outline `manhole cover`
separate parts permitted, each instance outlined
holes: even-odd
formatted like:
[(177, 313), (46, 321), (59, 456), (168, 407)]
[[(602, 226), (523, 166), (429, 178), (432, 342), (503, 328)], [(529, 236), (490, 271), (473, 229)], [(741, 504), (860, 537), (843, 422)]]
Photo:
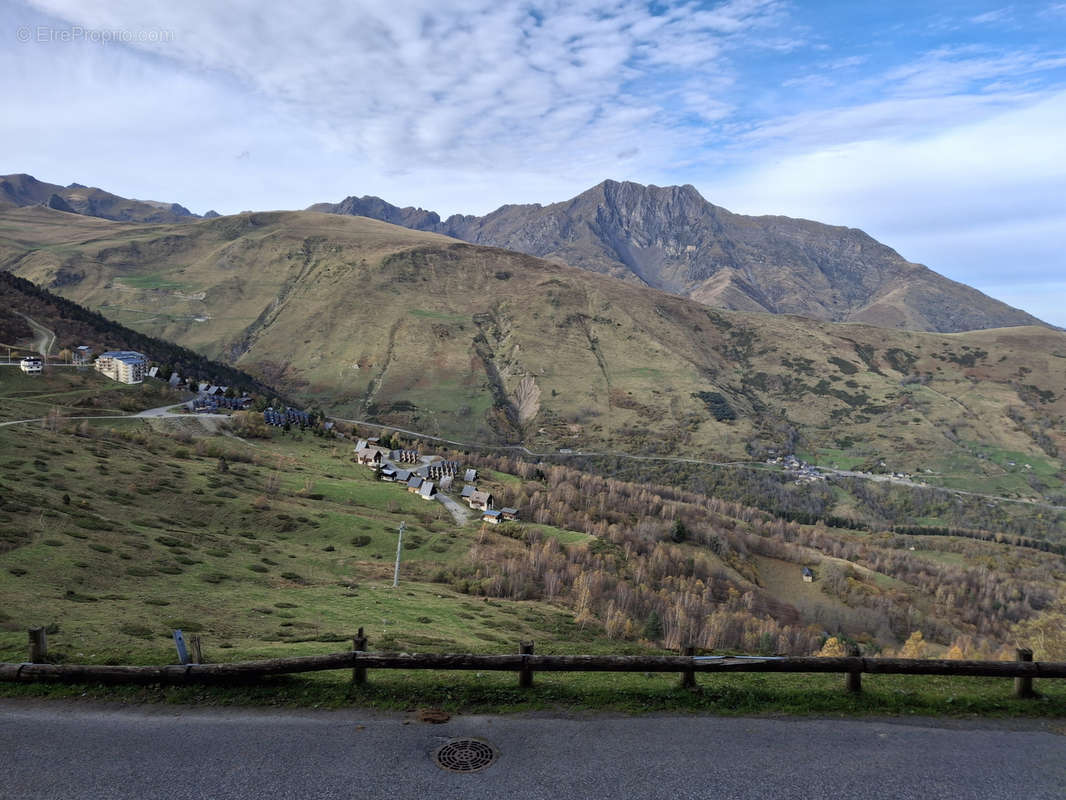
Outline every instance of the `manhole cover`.
[(496, 758), (497, 754), (494, 748), (489, 744), (481, 740), (464, 738), (451, 740), (438, 749), (435, 755), (436, 764), (443, 769), (456, 772), (466, 773), (479, 771), (491, 765)]

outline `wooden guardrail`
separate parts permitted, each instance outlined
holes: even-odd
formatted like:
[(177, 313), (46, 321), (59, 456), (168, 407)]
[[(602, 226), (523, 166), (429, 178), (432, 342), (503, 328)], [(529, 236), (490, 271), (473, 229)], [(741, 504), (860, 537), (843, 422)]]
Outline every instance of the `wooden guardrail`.
[(332, 654), (229, 663), (195, 663), (151, 666), (44, 664), (47, 646), (41, 629), (30, 629), (30, 663), (0, 663), (0, 682), (81, 682), (186, 684), (197, 683), (242, 682), (278, 675), (351, 668), (353, 683), (366, 683), (368, 669), (512, 671), (518, 673), (520, 687), (532, 687), (535, 672), (679, 672), (683, 688), (696, 688), (696, 673), (764, 672), (779, 673), (840, 673), (846, 676), (845, 688), (852, 693), (861, 691), (861, 674), (928, 675), (1014, 678), (1016, 697), (1034, 697), (1033, 678), (1066, 678), (1066, 662), (1033, 662), (1031, 650), (1019, 649), (1017, 662), (932, 659), (866, 658), (858, 655), (824, 657), (697, 656), (690, 647), (680, 656), (642, 655), (535, 655), (533, 642), (522, 642), (518, 654), (434, 654), (371, 652), (366, 650), (367, 640), (361, 629), (353, 640), (354, 650)]

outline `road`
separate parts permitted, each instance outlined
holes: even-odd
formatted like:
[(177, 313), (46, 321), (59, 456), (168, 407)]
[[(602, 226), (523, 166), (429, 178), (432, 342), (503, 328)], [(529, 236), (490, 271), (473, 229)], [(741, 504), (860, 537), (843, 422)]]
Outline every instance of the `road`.
[(47, 359), (54, 346), (56, 339), (56, 334), (31, 318), (25, 314), (17, 311), (15, 313), (26, 321), (37, 335), (36, 346), (38, 352), (43, 358)]
[[(727, 798), (833, 798), (951, 800), (1061, 800), (1066, 794), (1066, 737), (1036, 723), (1003, 724), (703, 717), (647, 717), (459, 716), (440, 726), (420, 722), (409, 716), (350, 710), (334, 712), (289, 712), (152, 706), (137, 708), (0, 700), (0, 797), (24, 800), (111, 800), (153, 798), (191, 800), (266, 797), (276, 800), (407, 798), (499, 799), (618, 798), (650, 799)], [(476, 737), (496, 747), (498, 759), (480, 773), (460, 774), (443, 771), (432, 760), (436, 749), (453, 737)]]

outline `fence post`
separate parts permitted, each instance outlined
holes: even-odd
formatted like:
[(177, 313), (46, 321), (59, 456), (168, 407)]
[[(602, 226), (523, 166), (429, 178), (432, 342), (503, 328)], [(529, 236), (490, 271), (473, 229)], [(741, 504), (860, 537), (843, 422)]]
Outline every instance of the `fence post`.
[[(862, 693), (862, 674), (860, 670), (851, 670), (846, 673), (846, 691), (850, 693)], [(857, 644), (852, 643), (847, 646), (847, 657), (860, 658), (861, 652)]]
[[(684, 689), (697, 689), (697, 684), (694, 669), (685, 669), (682, 672), (680, 687)], [(695, 654), (695, 648), (691, 645), (687, 645), (683, 647), (682, 655), (686, 657), (693, 657)]]
[[(1016, 677), (1014, 683), (1014, 697), (1022, 699), (1032, 699), (1040, 696), (1033, 690), (1033, 679), (1030, 677)], [(1033, 651), (1028, 648), (1016, 648), (1017, 662), (1033, 662)]]
[(32, 663), (42, 663), (46, 660), (47, 654), (47, 637), (45, 627), (36, 627), (28, 629), (29, 649), (29, 661)]
[[(362, 652), (366, 650), (367, 642), (367, 638), (364, 633), (364, 628), (360, 627), (356, 635), (353, 639), (353, 650), (357, 652)], [(358, 684), (365, 684), (367, 679), (366, 667), (357, 666), (353, 668), (352, 679), (353, 683)]]
[(199, 634), (193, 634), (195, 635), (190, 635), (188, 643), (191, 651), (191, 663), (198, 664), (203, 664), (201, 638)]
[[(523, 658), (523, 665), (520, 669), (519, 674), (519, 688), (531, 688), (533, 685), (533, 671), (527, 664), (527, 660)], [(534, 641), (526, 641), (520, 643), (520, 655), (534, 655)]]

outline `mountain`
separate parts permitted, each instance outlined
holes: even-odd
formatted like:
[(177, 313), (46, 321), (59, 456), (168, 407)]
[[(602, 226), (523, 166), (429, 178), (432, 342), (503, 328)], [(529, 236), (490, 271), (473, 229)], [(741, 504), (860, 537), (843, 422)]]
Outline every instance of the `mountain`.
[(606, 181), (568, 201), (547, 205), (506, 205), (483, 217), (455, 215), (442, 221), (436, 213), (414, 208), (397, 208), (376, 197), (348, 198), (338, 204), (317, 204), (309, 210), (370, 217), (406, 227), (443, 234), (472, 243), (501, 247), (634, 281), (719, 308), (801, 315), (834, 322), (862, 322), (883, 327), (949, 332), (1043, 323), (1034, 317), (912, 262), (859, 230), (786, 217), (737, 215), (708, 202), (691, 185), (664, 187)]
[(824, 322), (798, 316), (713, 310), (695, 301), (548, 260), (356, 217), (305, 212), (251, 213), (165, 226), (110, 222), (37, 207), (0, 210), (0, 266), (130, 326), (238, 367), (306, 404), (315, 404), (343, 418), (368, 419), (464, 441), (522, 443), (533, 449), (607, 450), (731, 461), (795, 452), (822, 464), (917, 473), (950, 486), (1030, 497), (1065, 495), (1066, 333), (1032, 325), (948, 335)]
[(162, 223), (186, 222), (199, 218), (183, 206), (153, 201), (143, 201), (124, 198), (97, 188), (92, 188), (73, 183), (65, 187), (40, 181), (27, 174), (0, 175), (0, 202), (7, 202), (17, 206), (45, 205), (56, 210), (119, 221)]

